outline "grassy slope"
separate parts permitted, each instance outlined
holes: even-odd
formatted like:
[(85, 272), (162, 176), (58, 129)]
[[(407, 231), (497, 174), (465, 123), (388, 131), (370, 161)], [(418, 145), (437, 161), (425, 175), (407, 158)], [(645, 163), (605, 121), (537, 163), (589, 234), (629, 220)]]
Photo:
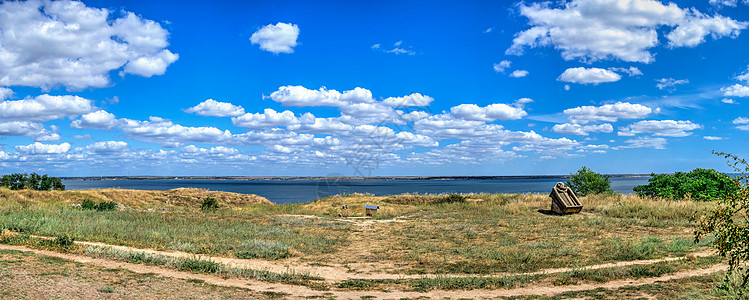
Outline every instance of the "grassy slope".
[[(546, 215), (538, 211), (549, 208), (549, 199), (546, 195), (502, 194), (467, 194), (465, 201), (446, 202), (444, 195), (404, 195), (381, 197), (360, 194), (330, 197), (305, 204), (283, 205), (250, 204), (216, 196), (223, 208), (211, 214), (198, 211), (200, 195), (189, 200), (174, 191), (156, 192), (114, 190), (55, 192), (8, 191), (0, 189), (0, 227), (28, 233), (47, 235), (69, 234), (78, 239), (148, 248), (167, 249), (249, 258), (286, 259), (296, 256), (307, 262), (344, 265), (354, 269), (400, 273), (453, 273), (486, 274), (501, 272), (522, 272), (555, 267), (573, 267), (605, 262), (654, 258), (681, 255), (702, 248), (691, 243), (693, 220), (712, 204), (700, 202), (646, 199), (630, 196), (594, 196), (581, 199), (585, 207), (582, 214), (563, 216)], [(81, 211), (71, 205), (88, 197), (121, 203), (126, 207), (112, 212)], [(363, 204), (378, 204), (382, 209), (371, 219), (337, 218), (338, 214), (348, 217), (364, 216)], [(340, 209), (347, 204), (351, 209)]]

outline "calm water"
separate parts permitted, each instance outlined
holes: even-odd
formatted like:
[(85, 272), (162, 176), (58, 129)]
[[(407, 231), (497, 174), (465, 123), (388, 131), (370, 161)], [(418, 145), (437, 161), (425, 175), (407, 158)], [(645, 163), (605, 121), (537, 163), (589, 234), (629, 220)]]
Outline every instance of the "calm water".
[[(260, 195), (277, 204), (308, 202), (318, 198), (337, 194), (356, 193), (370, 193), (378, 196), (409, 193), (548, 193), (557, 181), (566, 181), (561, 179), (516, 179), (494, 180), (365, 180), (343, 181), (307, 180), (279, 181), (273, 180), (246, 181), (242, 180), (85, 180), (62, 180), (68, 190), (79, 189), (89, 189), (112, 188), (149, 190), (165, 190), (183, 187), (202, 188), (217, 191), (222, 191)], [(637, 177), (635, 178), (611, 178), (611, 186), (615, 191), (626, 194), (631, 193), (634, 186), (647, 184), (648, 177)]]

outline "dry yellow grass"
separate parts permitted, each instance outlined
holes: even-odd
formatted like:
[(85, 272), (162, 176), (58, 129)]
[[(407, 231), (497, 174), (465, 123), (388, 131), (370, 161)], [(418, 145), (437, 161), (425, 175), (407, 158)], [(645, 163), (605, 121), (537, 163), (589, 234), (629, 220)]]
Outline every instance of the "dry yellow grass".
[(240, 209), (251, 204), (274, 204), (265, 198), (260, 196), (193, 188), (180, 188), (163, 191), (129, 190), (125, 189), (102, 189), (59, 191), (42, 191), (26, 190), (14, 191), (0, 187), (0, 200), (10, 200), (22, 203), (26, 202), (37, 203), (63, 203), (70, 204), (79, 203), (84, 200), (90, 200), (96, 202), (108, 202), (113, 201), (124, 206), (134, 208), (176, 207), (193, 208), (199, 207), (204, 199), (208, 197), (215, 198), (221, 206), (231, 208)]

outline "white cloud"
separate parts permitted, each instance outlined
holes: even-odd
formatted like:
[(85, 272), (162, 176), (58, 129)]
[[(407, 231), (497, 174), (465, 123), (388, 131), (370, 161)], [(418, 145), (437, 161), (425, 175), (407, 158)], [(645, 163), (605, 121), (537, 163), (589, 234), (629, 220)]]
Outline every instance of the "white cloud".
[(630, 124), (628, 126), (619, 128), (618, 136), (633, 136), (642, 133), (651, 133), (656, 136), (679, 137), (689, 136), (693, 133), (689, 131), (702, 128), (700, 124), (695, 124), (690, 121), (660, 120), (645, 120)]
[(383, 104), (388, 106), (395, 107), (419, 107), (428, 106), (434, 99), (432, 97), (418, 93), (413, 93), (407, 96), (399, 97), (390, 97), (383, 100)]
[(619, 59), (624, 61), (650, 63), (655, 59), (649, 50), (658, 45), (658, 29), (665, 27), (674, 29), (666, 34), (670, 47), (687, 46), (691, 47), (703, 42), (708, 34), (717, 39), (725, 36), (736, 37), (748, 24), (717, 15), (712, 17), (705, 15), (694, 9), (682, 9), (673, 3), (665, 5), (658, 1), (650, 0), (617, 1), (597, 0), (573, 0), (565, 3), (563, 7), (555, 8), (549, 7), (550, 3), (519, 4), (520, 14), (528, 18), (530, 28), (516, 34), (512, 45), (505, 53), (521, 55), (526, 47), (532, 48), (550, 46), (560, 50), (563, 58), (567, 60), (578, 59), (585, 61), (593, 61), (607, 59)]
[(716, 39), (727, 36), (734, 38), (738, 37), (741, 31), (747, 27), (747, 22), (739, 22), (730, 18), (717, 15), (711, 17), (692, 9), (687, 17), (672, 31), (666, 35), (670, 47), (694, 47), (704, 42), (707, 35), (709, 35), (714, 39)]
[(734, 124), (749, 124), (749, 118), (743, 117), (738, 117), (731, 122)]
[(605, 69), (577, 67), (575, 68), (567, 68), (557, 79), (558, 81), (569, 82), (581, 84), (592, 84), (596, 85), (600, 83), (620, 81), (621, 75)]
[(509, 74), (510, 77), (518, 78), (521, 78), (526, 76), (530, 73), (526, 70), (516, 70)]
[(723, 137), (709, 136), (703, 136), (703, 139), (708, 140), (714, 141), (717, 140), (723, 140), (727, 139)]
[(722, 104), (723, 103), (730, 104), (737, 104), (739, 103), (735, 101), (732, 99), (728, 98), (725, 98), (721, 99)]
[(639, 68), (631, 66), (632, 67), (627, 68), (619, 67), (613, 67), (608, 69), (614, 72), (624, 73), (631, 77), (636, 76), (643, 75), (643, 74), (639, 69)]
[(236, 106), (230, 103), (222, 102), (217, 101), (212, 99), (207, 99), (209, 100), (204, 101), (193, 107), (184, 110), (185, 112), (190, 113), (194, 113), (198, 115), (204, 116), (225, 117), (237, 117), (245, 114), (244, 108), (240, 106)]
[(52, 126), (53, 127), (53, 131), (48, 130), (44, 129), (33, 136), (32, 140), (36, 142), (55, 142), (61, 140), (61, 136), (55, 132), (53, 132), (57, 130), (56, 127)]
[(450, 114), (454, 117), (465, 120), (480, 121), (491, 122), (497, 120), (505, 121), (508, 120), (517, 120), (527, 115), (527, 112), (524, 111), (522, 107), (516, 107), (500, 103), (493, 104), (483, 107), (473, 104), (463, 104), (450, 108)]
[(123, 141), (102, 141), (100, 142), (96, 142), (85, 147), (84, 149), (92, 152), (101, 154), (108, 153), (122, 152), (128, 149), (128, 144)]
[(503, 61), (494, 64), (493, 67), (494, 71), (498, 73), (503, 72), (508, 68), (511, 66), (511, 61), (507, 60), (503, 60)]
[(103, 110), (98, 111), (82, 115), (80, 119), (72, 121), (70, 125), (73, 128), (83, 129), (87, 128), (104, 129), (109, 129), (117, 125), (117, 120), (114, 114), (112, 114)]
[(166, 68), (172, 63), (178, 60), (179, 56), (166, 49), (157, 54), (147, 57), (140, 57), (129, 62), (124, 69), (124, 73), (128, 73), (138, 75), (145, 77), (150, 77), (154, 75), (162, 75), (166, 72)]
[(591, 125), (583, 126), (576, 124), (565, 123), (563, 124), (557, 124), (553, 126), (551, 130), (556, 133), (578, 135), (586, 136), (593, 132), (598, 132), (609, 133), (613, 132), (613, 126), (610, 124)]
[(38, 134), (42, 131), (44, 126), (40, 123), (25, 121), (10, 121), (8, 122), (0, 122), (0, 136), (30, 136)]
[(658, 79), (655, 81), (660, 82), (655, 86), (658, 88), (662, 90), (662, 89), (667, 88), (674, 87), (677, 85), (685, 84), (689, 83), (689, 80), (685, 79), (683, 79), (677, 80), (673, 78), (660, 78), (662, 79)]
[(231, 119), (233, 125), (249, 129), (258, 129), (294, 125), (299, 123), (299, 121), (295, 116), (293, 112), (287, 110), (282, 112), (276, 112), (274, 109), (266, 108), (263, 113), (248, 113)]
[(740, 84), (734, 84), (734, 85), (727, 87), (720, 88), (725, 97), (726, 96), (745, 97), (749, 97), (749, 86), (745, 86)]
[(24, 121), (46, 121), (84, 114), (93, 110), (93, 106), (92, 101), (81, 97), (68, 95), (62, 96), (53, 96), (45, 94), (33, 98), (11, 101), (0, 101), (0, 120), (7, 121), (17, 120)]
[(624, 143), (630, 144), (626, 146), (622, 146), (621, 148), (645, 148), (662, 149), (666, 149), (665, 146), (667, 142), (665, 138), (642, 137), (638, 137), (640, 138), (625, 140)]
[(749, 125), (742, 125), (735, 127), (740, 130), (747, 131), (749, 131)]
[(654, 110), (646, 106), (639, 104), (634, 104), (627, 102), (618, 102), (614, 104), (608, 104), (601, 106), (583, 106), (564, 110), (564, 114), (568, 115), (568, 119), (571, 123), (582, 124), (586, 124), (590, 122), (596, 122), (600, 121), (607, 122), (615, 122), (619, 119), (632, 119), (643, 118), (654, 112), (658, 113), (659, 110)]
[(157, 143), (165, 147), (178, 147), (187, 143), (223, 143), (232, 138), (231, 133), (227, 130), (223, 131), (214, 127), (187, 127), (173, 123), (169, 120), (156, 117), (150, 117), (149, 121), (141, 121), (126, 119), (119, 119), (118, 128), (132, 138), (143, 141)]
[(411, 56), (416, 54), (416, 53), (412, 48), (414, 47), (410, 46), (406, 47), (402, 47), (403, 43), (403, 41), (398, 41), (393, 44), (393, 48), (389, 50), (384, 49), (381, 44), (374, 44), (371, 48), (371, 49), (376, 50), (383, 51), (381, 52), (395, 54), (397, 55), (404, 54)]
[(168, 33), (160, 24), (140, 17), (130, 12), (119, 18), (108, 10), (88, 7), (81, 1), (44, 1), (4, 2), (0, 3), (0, 26), (3, 30), (0, 40), (0, 86), (23, 86), (40, 87), (46, 90), (61, 85), (71, 90), (78, 90), (90, 87), (103, 87), (110, 84), (109, 72), (124, 67), (123, 72), (147, 77), (163, 74), (169, 64), (177, 60), (178, 56), (166, 49)]
[(285, 106), (305, 107), (310, 106), (326, 106), (339, 107), (354, 103), (369, 103), (374, 102), (371, 91), (360, 87), (341, 93), (335, 90), (329, 90), (323, 87), (318, 90), (311, 90), (301, 86), (282, 86), (276, 91), (271, 93), (270, 97), (273, 101), (278, 102)]
[(68, 152), (70, 148), (70, 143), (63, 143), (58, 145), (52, 144), (44, 144), (37, 142), (33, 144), (24, 146), (24, 145), (15, 146), (16, 151), (20, 153), (28, 154), (32, 155), (39, 154), (60, 154)]
[(0, 101), (2, 101), (11, 97), (15, 94), (14, 93), (11, 89), (3, 87), (0, 87)]
[(260, 45), (261, 49), (275, 54), (282, 53), (294, 53), (294, 47), (297, 46), (297, 40), (300, 32), (299, 27), (295, 24), (278, 22), (276, 25), (270, 24), (263, 27), (254, 33), (250, 38), (251, 43)]
[(709, 3), (712, 5), (721, 6), (725, 6), (736, 7), (737, 5), (738, 0), (709, 0)]

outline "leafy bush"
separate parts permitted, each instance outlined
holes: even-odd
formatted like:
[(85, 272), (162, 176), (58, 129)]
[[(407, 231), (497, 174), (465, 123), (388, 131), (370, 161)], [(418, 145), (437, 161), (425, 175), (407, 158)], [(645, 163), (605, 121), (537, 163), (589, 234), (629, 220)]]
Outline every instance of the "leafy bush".
[[(725, 290), (735, 290), (741, 295), (745, 293), (749, 287), (749, 268), (746, 267), (746, 263), (749, 259), (749, 221), (747, 217), (749, 213), (749, 176), (745, 173), (749, 173), (749, 165), (747, 161), (729, 153), (712, 153), (734, 161), (728, 164), (741, 174), (736, 181), (732, 181), (736, 189), (731, 192), (723, 192), (724, 196), (717, 200), (718, 205), (701, 219), (695, 232), (695, 243), (703, 239), (709, 239), (712, 234), (715, 239), (711, 246), (717, 249), (721, 257), (729, 257), (729, 269), (721, 288)], [(737, 274), (739, 282), (732, 281)]]
[(648, 184), (637, 186), (633, 188), (637, 195), (661, 198), (676, 199), (682, 199), (688, 196), (695, 200), (706, 201), (723, 198), (736, 192), (738, 188), (735, 181), (728, 176), (711, 169), (699, 169), (699, 168), (687, 173), (681, 172), (677, 172), (673, 174), (652, 174)]
[(80, 205), (81, 209), (86, 210), (108, 211), (111, 211), (116, 209), (117, 205), (117, 203), (113, 201), (109, 202), (103, 202), (96, 204), (93, 201), (89, 200), (83, 200)]
[(6, 187), (12, 190), (30, 189), (43, 191), (56, 190), (66, 190), (60, 179), (46, 175), (40, 175), (36, 173), (27, 174), (15, 173), (8, 175), (3, 175), (0, 179), (0, 187)]
[(54, 242), (55, 246), (66, 248), (72, 246), (74, 243), (74, 238), (69, 235), (61, 235), (55, 238)]
[(591, 194), (599, 194), (609, 192), (614, 193), (610, 188), (610, 176), (599, 174), (583, 166), (577, 173), (571, 174), (570, 178), (566, 181), (566, 185), (574, 191), (577, 196), (585, 196)]
[(206, 197), (201, 205), (201, 210), (206, 211), (210, 211), (218, 209), (219, 207), (218, 203), (216, 199), (211, 197)]

